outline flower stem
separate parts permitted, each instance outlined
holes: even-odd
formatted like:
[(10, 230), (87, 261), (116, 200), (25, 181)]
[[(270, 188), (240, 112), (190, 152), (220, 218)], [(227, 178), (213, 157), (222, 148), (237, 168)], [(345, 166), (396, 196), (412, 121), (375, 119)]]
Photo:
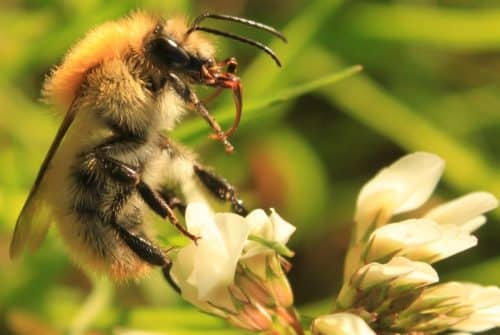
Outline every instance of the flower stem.
[(93, 289), (76, 316), (69, 327), (68, 334), (71, 335), (79, 335), (84, 334), (86, 330), (90, 327), (93, 321), (98, 317), (102, 310), (107, 307), (112, 299), (113, 293), (113, 288), (110, 282), (105, 278), (92, 278)]

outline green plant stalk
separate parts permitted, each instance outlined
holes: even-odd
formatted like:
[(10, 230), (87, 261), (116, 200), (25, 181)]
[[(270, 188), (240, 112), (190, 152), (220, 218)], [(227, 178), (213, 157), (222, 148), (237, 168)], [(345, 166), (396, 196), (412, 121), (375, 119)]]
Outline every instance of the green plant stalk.
[(86, 330), (92, 325), (94, 321), (111, 302), (113, 294), (113, 287), (110, 281), (104, 277), (100, 278), (96, 278), (89, 276), (89, 278), (92, 278), (93, 287), (92, 291), (84, 303), (81, 309), (73, 320), (69, 327), (68, 334), (71, 335), (78, 335), (85, 334)]

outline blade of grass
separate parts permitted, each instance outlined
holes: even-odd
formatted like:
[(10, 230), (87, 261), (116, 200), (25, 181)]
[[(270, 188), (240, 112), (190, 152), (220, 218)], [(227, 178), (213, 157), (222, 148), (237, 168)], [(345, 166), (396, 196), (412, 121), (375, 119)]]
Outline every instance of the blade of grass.
[[(292, 62), (313, 38), (322, 26), (326, 23), (328, 19), (343, 2), (343, 0), (324, 0), (312, 2), (303, 10), (301, 14), (297, 17), (283, 29), (283, 33), (290, 41), (286, 44), (279, 40), (274, 41), (269, 45), (279, 56), (286, 69), (288, 63)], [(279, 82), (279, 78), (285, 74), (277, 68), (274, 62), (270, 61), (268, 55), (262, 53), (246, 68), (242, 77), (245, 93), (245, 100), (265, 94), (274, 83)], [(187, 138), (191, 137), (190, 131), (199, 131), (201, 122), (195, 119), (193, 120), (184, 122), (178, 129), (178, 138)], [(213, 114), (219, 120), (221, 114), (231, 113), (228, 110), (234, 110), (231, 99), (222, 99), (220, 111)], [(248, 108), (244, 107), (245, 118), (249, 117)], [(193, 133), (193, 137), (199, 137), (200, 133)]]
[(265, 54), (261, 53), (246, 69), (243, 78), (243, 82), (245, 85), (245, 90), (251, 96), (256, 96), (266, 92), (288, 69), (290, 63), (299, 56), (317, 33), (328, 21), (337, 8), (345, 1), (341, 0), (325, 0), (321, 1), (313, 1), (301, 12), (300, 16), (293, 19), (283, 30), (284, 35), (289, 39), (287, 45), (278, 40), (273, 41), (270, 46), (276, 53), (282, 61), (284, 68), (281, 72), (276, 68), (275, 64)]
[[(276, 104), (283, 103), (306, 93), (313, 91), (322, 87), (330, 85), (349, 77), (361, 71), (361, 66), (356, 65), (332, 74), (327, 75), (315, 80), (301, 84), (295, 86), (281, 91), (269, 98), (255, 99), (248, 104), (244, 109), (244, 117), (241, 124), (242, 126), (246, 123), (261, 116), (264, 109)], [(203, 138), (208, 134), (210, 130), (202, 119), (199, 118), (185, 123), (176, 129), (173, 134), (175, 138), (192, 143)], [(224, 127), (229, 126), (234, 117), (234, 106), (228, 106), (220, 111), (217, 115), (218, 122)]]
[[(458, 189), (465, 191), (484, 188), (495, 194), (500, 194), (500, 172), (483, 159), (483, 155), (475, 148), (471, 147), (450, 135), (443, 127), (439, 128), (431, 123), (416, 112), (389, 94), (385, 90), (366, 74), (360, 74), (335, 85), (324, 87), (321, 91), (325, 98), (333, 104), (341, 106), (343, 111), (367, 125), (409, 151), (426, 150), (440, 155), (447, 163), (444, 177), (452, 185)], [(309, 51), (308, 57), (317, 64), (322, 64), (323, 71), (331, 71), (345, 66), (344, 62), (329, 52), (319, 47)], [(500, 214), (497, 209), (496, 214)]]
[(458, 9), (405, 5), (362, 4), (352, 8), (352, 13), (346, 21), (347, 29), (359, 34), (375, 38), (407, 43), (418, 42), (429, 44), (441, 48), (449, 48), (470, 51), (476, 51), (495, 50), (500, 48), (500, 9), (487, 8), (483, 9)]

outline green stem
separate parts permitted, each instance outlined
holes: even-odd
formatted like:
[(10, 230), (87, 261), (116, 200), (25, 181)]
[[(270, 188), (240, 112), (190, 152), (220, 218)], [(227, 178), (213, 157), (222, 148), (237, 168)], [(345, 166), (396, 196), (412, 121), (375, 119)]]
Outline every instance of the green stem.
[(85, 332), (104, 309), (108, 306), (112, 299), (113, 293), (113, 288), (109, 280), (103, 277), (101, 278), (92, 278), (93, 285), (93, 289), (69, 327), (68, 334), (71, 335), (80, 335), (85, 333)]

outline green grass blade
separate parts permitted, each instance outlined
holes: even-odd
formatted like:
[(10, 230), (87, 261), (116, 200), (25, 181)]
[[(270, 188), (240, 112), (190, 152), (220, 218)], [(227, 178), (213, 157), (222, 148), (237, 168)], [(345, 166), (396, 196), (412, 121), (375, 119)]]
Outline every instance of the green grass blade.
[(284, 35), (289, 39), (287, 45), (278, 39), (269, 45), (274, 50), (281, 60), (284, 68), (280, 71), (267, 55), (263, 54), (257, 57), (251, 65), (246, 68), (243, 78), (245, 85), (245, 90), (252, 96), (264, 93), (274, 84), (278, 81), (283, 72), (287, 72), (290, 65), (294, 59), (300, 56), (304, 49), (311, 41), (317, 33), (328, 21), (328, 20), (335, 11), (343, 2), (343, 0), (328, 0), (324, 1), (313, 1), (302, 11), (300, 15), (287, 25), (283, 30)]
[[(460, 190), (469, 191), (487, 186), (487, 190), (495, 194), (500, 194), (500, 172), (494, 166), (484, 159), (481, 152), (447, 133), (446, 129), (437, 127), (422, 117), (422, 115), (408, 107), (389, 94), (379, 85), (366, 74), (360, 74), (338, 84), (326, 87), (321, 90), (325, 98), (333, 104), (341, 106), (343, 111), (367, 125), (409, 151), (429, 151), (440, 155), (447, 163), (444, 177), (455, 187)], [(329, 52), (323, 51), (322, 57), (320, 49), (310, 51), (315, 54), (317, 64), (320, 56), (325, 71), (331, 71), (335, 69), (345, 67), (344, 63)]]
[[(244, 109), (242, 125), (250, 120), (255, 119), (262, 115), (262, 111), (266, 108), (276, 104), (285, 102), (304, 94), (335, 83), (353, 75), (361, 70), (361, 66), (356, 65), (332, 74), (327, 75), (318, 79), (308, 82), (280, 91), (271, 97), (251, 101)], [(198, 118), (183, 124), (178, 127), (174, 132), (174, 137), (184, 141), (194, 142), (206, 136), (210, 131), (204, 120)], [(234, 106), (229, 106), (216, 113), (217, 121), (226, 129), (231, 123), (234, 117)]]
[(352, 13), (346, 21), (348, 29), (358, 34), (374, 38), (409, 43), (413, 42), (424, 43), (442, 48), (449, 48), (470, 51), (480, 51), (491, 50), (500, 48), (500, 9), (487, 8), (483, 9), (458, 9), (405, 5), (362, 4), (354, 7)]

